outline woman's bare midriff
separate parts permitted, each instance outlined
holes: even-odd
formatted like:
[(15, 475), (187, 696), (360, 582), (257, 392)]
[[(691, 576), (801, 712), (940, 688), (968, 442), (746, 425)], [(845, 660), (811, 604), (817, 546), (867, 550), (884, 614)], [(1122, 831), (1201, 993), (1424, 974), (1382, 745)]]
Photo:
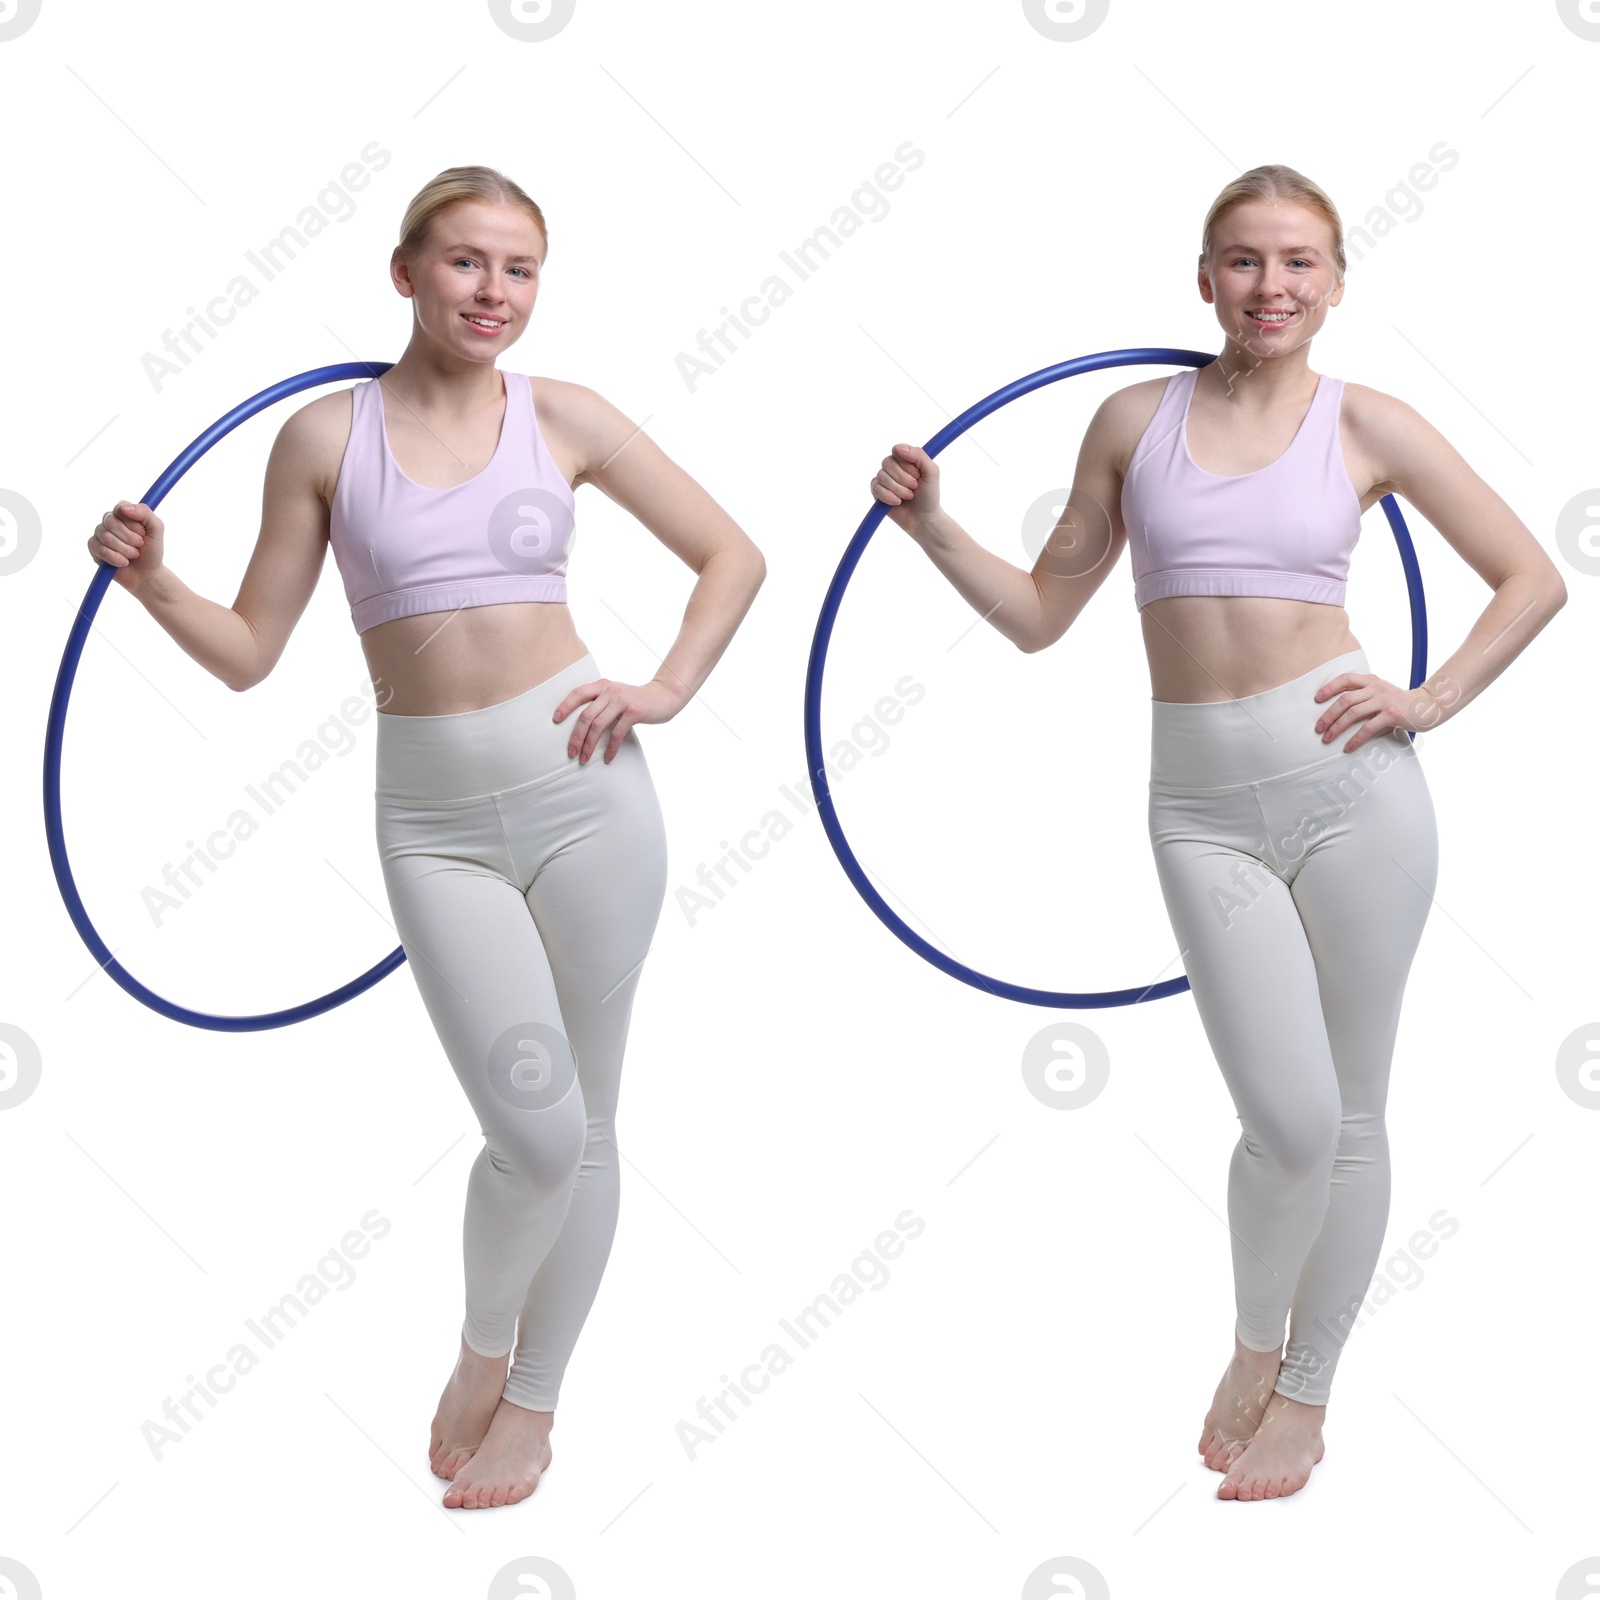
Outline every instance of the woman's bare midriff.
[(395, 619), (375, 626), (360, 637), (381, 712), (396, 715), (441, 715), (480, 709), (507, 700), (556, 675), (589, 652), (577, 634), (567, 604), (554, 601), (493, 604)]
[(1221, 701), (1255, 694), (1295, 679), (1332, 658), (1360, 648), (1343, 607), (1289, 599), (1249, 596), (1173, 596), (1150, 602), (1140, 613), (1154, 700), (1177, 702)]

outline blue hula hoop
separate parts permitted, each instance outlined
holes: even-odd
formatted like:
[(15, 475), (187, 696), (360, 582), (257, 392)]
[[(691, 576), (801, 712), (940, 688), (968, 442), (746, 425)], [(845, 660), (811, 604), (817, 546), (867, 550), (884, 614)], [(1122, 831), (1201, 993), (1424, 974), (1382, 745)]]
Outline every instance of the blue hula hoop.
[[(1021, 986), (975, 971), (927, 942), (892, 911), (870, 882), (851, 849), (838, 820), (827, 780), (820, 725), (822, 680), (833, 627), (848, 583), (872, 535), (889, 508), (876, 499), (845, 551), (823, 601), (810, 652), (804, 693), (804, 732), (809, 778), (825, 832), (851, 884), (882, 922), (912, 950), (949, 975), (992, 994), (1029, 1004), (1062, 1008), (1106, 1008), (1168, 997), (1189, 989), (1187, 975), (1139, 988), (1083, 993), (1064, 993)], [(1027, 375), (986, 396), (941, 429), (923, 448), (932, 458), (982, 418), (1033, 390), (1068, 377), (1112, 367), (1151, 364), (1204, 366), (1216, 359), (1215, 354), (1164, 348), (1139, 348), (1102, 352), (1068, 360)], [(1408, 529), (1393, 495), (1380, 500), (1399, 548), (1410, 600), (1412, 643), (1410, 687), (1417, 688), (1426, 676), (1427, 642), (1426, 606), (1420, 571)]]
[[(136, 999), (172, 1020), (215, 1030), (244, 1032), (282, 1026), (316, 1016), (364, 992), (406, 960), (403, 947), (396, 949), (356, 979), (316, 999), (275, 1012), (252, 1015), (214, 1015), (192, 1010), (165, 999), (134, 978), (116, 961), (90, 919), (74, 881), (65, 844), (60, 802), (60, 771), (66, 717), (77, 668), (92, 622), (117, 568), (109, 563), (99, 562), (69, 635), (48, 713), (44, 761), (44, 816), (51, 861), (62, 898), (77, 930), (103, 970)], [(204, 430), (164, 471), (142, 500), (153, 510), (196, 461), (242, 422), (285, 397), (325, 383), (381, 376), (393, 363), (346, 362), (313, 369), (282, 380), (246, 400)]]

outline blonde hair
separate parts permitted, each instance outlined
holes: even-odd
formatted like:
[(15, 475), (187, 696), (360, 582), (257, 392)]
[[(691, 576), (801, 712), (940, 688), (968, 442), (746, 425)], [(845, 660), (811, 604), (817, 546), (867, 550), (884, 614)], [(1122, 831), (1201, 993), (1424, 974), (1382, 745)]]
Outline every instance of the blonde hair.
[(400, 239), (392, 254), (391, 261), (403, 258), (409, 261), (419, 255), (426, 244), (435, 218), (446, 209), (463, 201), (472, 200), (520, 207), (536, 223), (548, 255), (548, 233), (543, 214), (537, 203), (509, 178), (495, 169), (480, 165), (446, 168), (426, 183), (410, 201), (402, 218)]
[(1251, 169), (1230, 182), (1214, 199), (1205, 219), (1199, 265), (1202, 272), (1209, 269), (1217, 227), (1228, 211), (1243, 202), (1256, 200), (1299, 204), (1316, 213), (1327, 223), (1333, 237), (1333, 258), (1341, 283), (1345, 277), (1346, 261), (1342, 223), (1334, 203), (1322, 188), (1293, 168), (1280, 164), (1268, 164)]

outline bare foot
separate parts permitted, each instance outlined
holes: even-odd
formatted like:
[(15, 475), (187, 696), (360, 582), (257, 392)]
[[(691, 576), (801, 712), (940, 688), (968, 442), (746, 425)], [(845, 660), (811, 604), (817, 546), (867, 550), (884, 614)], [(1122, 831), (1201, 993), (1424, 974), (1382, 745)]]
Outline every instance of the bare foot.
[(1260, 1352), (1243, 1345), (1235, 1333), (1235, 1351), (1217, 1387), (1211, 1408), (1205, 1418), (1198, 1449), (1210, 1469), (1226, 1473), (1250, 1441), (1260, 1424), (1281, 1365), (1282, 1351)]
[(502, 1398), (480, 1446), (461, 1465), (442, 1502), (445, 1507), (471, 1509), (514, 1504), (531, 1494), (553, 1458), (549, 1438), (555, 1412), (530, 1410)]
[(1294, 1493), (1308, 1481), (1312, 1468), (1325, 1455), (1321, 1429), (1327, 1406), (1308, 1405), (1274, 1393), (1256, 1432), (1218, 1488), (1218, 1498), (1244, 1501), (1283, 1497)]
[(451, 1479), (483, 1440), (504, 1390), (510, 1354), (487, 1358), (470, 1349), (463, 1336), (457, 1364), (443, 1391), (431, 1426), (429, 1456), (433, 1473), (447, 1480)]

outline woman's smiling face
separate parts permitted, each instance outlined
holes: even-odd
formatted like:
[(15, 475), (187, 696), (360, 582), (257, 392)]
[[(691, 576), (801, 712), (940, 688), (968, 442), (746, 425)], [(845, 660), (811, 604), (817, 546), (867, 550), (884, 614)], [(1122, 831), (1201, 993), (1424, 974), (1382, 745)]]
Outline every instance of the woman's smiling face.
[(546, 246), (537, 224), (522, 208), (471, 200), (452, 205), (433, 218), (428, 237), (415, 263), (397, 262), (392, 276), (399, 291), (413, 299), (417, 331), (456, 352), (493, 362), (499, 353), (520, 338), (535, 303)]
[(1299, 346), (1319, 332), (1329, 308), (1342, 298), (1343, 284), (1332, 254), (1331, 228), (1318, 213), (1295, 203), (1251, 200), (1234, 205), (1217, 223), (1211, 262), (1199, 271), (1201, 297), (1215, 305), (1218, 321), (1231, 342), (1258, 360), (1271, 359)]

